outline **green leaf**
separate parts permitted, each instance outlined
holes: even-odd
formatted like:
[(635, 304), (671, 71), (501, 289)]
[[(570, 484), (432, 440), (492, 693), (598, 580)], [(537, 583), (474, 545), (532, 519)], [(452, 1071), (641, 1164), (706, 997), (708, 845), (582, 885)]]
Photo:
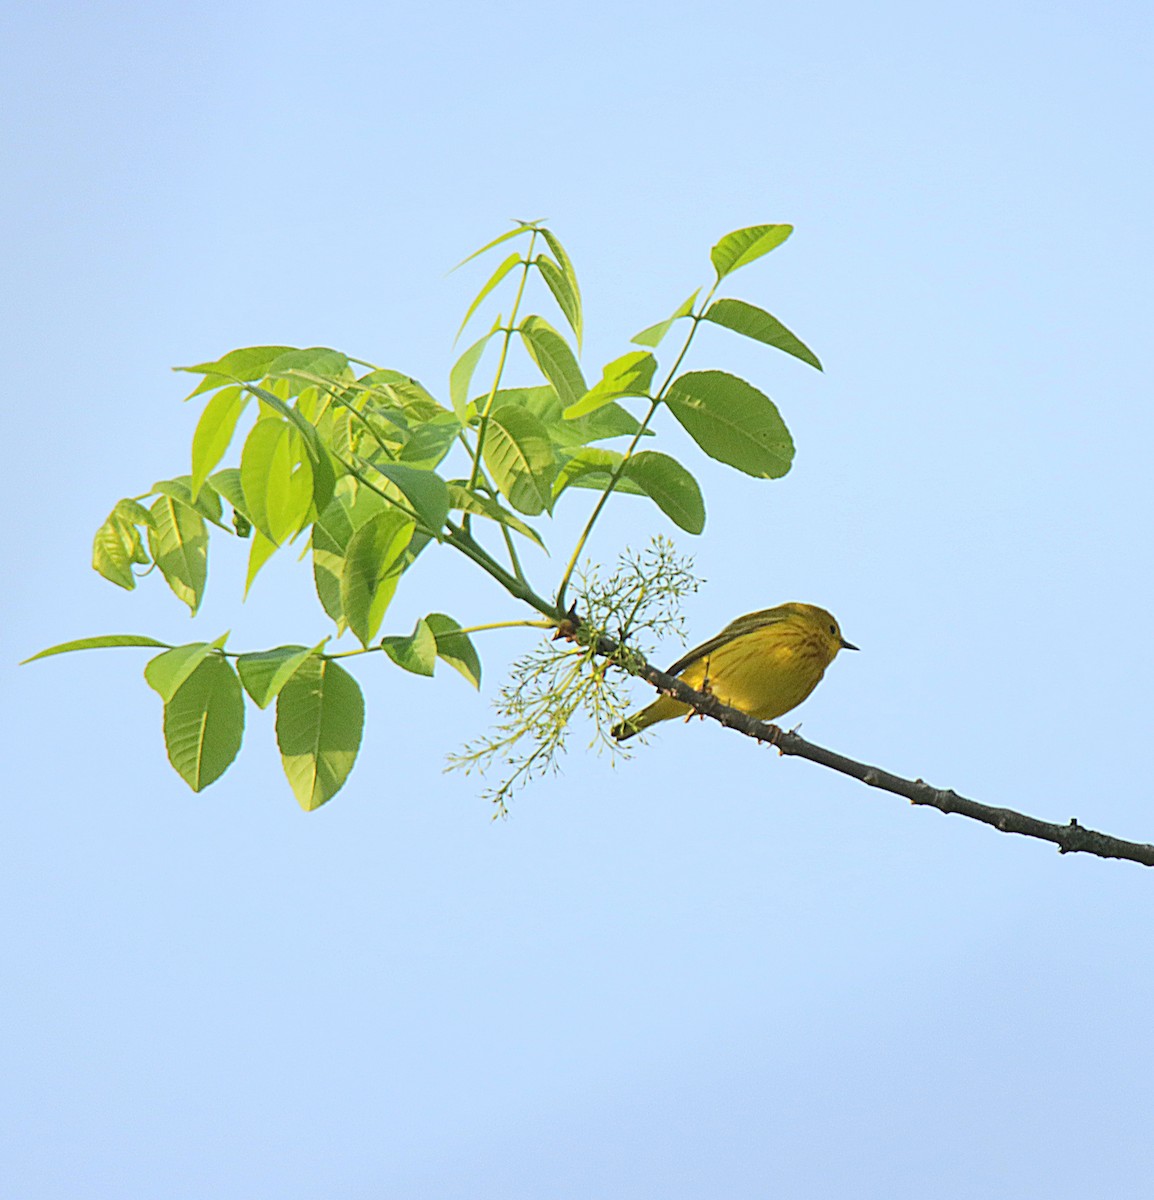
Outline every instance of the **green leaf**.
[(410, 541), (414, 527), (413, 521), (394, 509), (387, 509), (378, 513), (358, 528), (349, 541), (342, 565), (340, 579), (340, 603), (344, 618), (355, 635), (366, 648), (375, 638), (388, 605), (396, 588), (400, 573), (390, 570), (402, 556)]
[(268, 651), (245, 654), (239, 657), (236, 664), (243, 687), (259, 708), (264, 709), (272, 702), (301, 666), (311, 657), (319, 654), (328, 638), (311, 648), (296, 645), (282, 646)]
[[(660, 452), (643, 451), (628, 459), (615, 486), (615, 492), (649, 497), (681, 528), (696, 535), (702, 532), (705, 520), (704, 504), (699, 487), (692, 475), (676, 460)], [(604, 491), (623, 460), (623, 455), (615, 451), (586, 447), (565, 464), (554, 487), (555, 496), (567, 487), (574, 486)]]
[(106, 578), (127, 590), (134, 590), (137, 579), (131, 568), (133, 564), (146, 565), (151, 561), (144, 547), (137, 524), (152, 529), (155, 523), (150, 512), (134, 499), (121, 499), (94, 537), (92, 564), (94, 569)]
[(645, 329), (634, 336), (631, 341), (636, 344), (656, 348), (677, 320), (687, 316), (691, 313), (700, 289), (697, 289), (669, 318)]
[(734, 271), (771, 251), (784, 242), (793, 231), (793, 226), (786, 224), (763, 224), (736, 230), (724, 236), (711, 250), (711, 259), (718, 276), (718, 281)]
[[(558, 497), (566, 488), (573, 486), (601, 491), (606, 489), (614, 473), (625, 457), (619, 452), (597, 447), (581, 447), (562, 467), (554, 484), (554, 498)], [(646, 495), (645, 489), (622, 474), (614, 489), (627, 494)]]
[(715, 302), (705, 314), (705, 319), (727, 328), (752, 339), (777, 348), (821, 370), (822, 364), (815, 354), (787, 328), (772, 315), (757, 307), (737, 299), (722, 299)]
[[(561, 243), (549, 229), (541, 228), (541, 233), (554, 256), (560, 273), (557, 286), (543, 268), (542, 273), (566, 317), (574, 331), (579, 349), (581, 345), (582, 335), (582, 326), (581, 297), (576, 272), (568, 255)], [(563, 285), (559, 295), (558, 285)]]
[(183, 684), (208, 657), (222, 649), (227, 639), (226, 634), (214, 642), (196, 642), (172, 648), (150, 660), (144, 670), (145, 681), (157, 692), (166, 703), (172, 699)]
[(222, 508), (219, 495), (214, 489), (202, 490), (197, 499), (193, 498), (191, 475), (182, 475), (170, 480), (159, 481), (153, 484), (151, 492), (158, 495), (167, 495), (194, 509), (209, 521), (221, 528), (227, 529), (222, 520)]
[(571, 419), (587, 415), (623, 396), (647, 396), (657, 364), (653, 355), (646, 351), (633, 351), (614, 360), (604, 366), (602, 379), (577, 402), (565, 408), (563, 417)]
[(341, 601), (341, 577), (345, 563), (345, 554), (354, 531), (375, 515), (388, 509), (387, 501), (369, 489), (360, 485), (350, 477), (345, 477), (330, 502), (317, 516), (312, 527), (313, 565), (316, 590), (322, 606), (342, 631), (346, 623)]
[(667, 403), (673, 414), (706, 454), (755, 477), (778, 478), (788, 472), (794, 455), (792, 439), (773, 402), (765, 395), (744, 380), (720, 371), (688, 372), (675, 380), (667, 396)]
[(20, 665), (40, 659), (60, 654), (97, 648), (136, 647), (169, 648), (167, 644), (145, 635), (99, 635), (65, 642), (38, 652), (23, 661)]
[(510, 239), (530, 232), (534, 227), (532, 223), (519, 222), (517, 228), (508, 231), (489, 242), (463, 259), (451, 270), (454, 271), (496, 246)]
[(437, 656), (453, 667), (479, 690), (482, 670), (480, 659), (468, 635), (462, 632), (462, 627), (451, 617), (442, 613), (431, 613), (425, 619), (428, 628), (432, 631), (435, 638)]
[(195, 500), (209, 474), (217, 465), (226, 452), (234, 434), (237, 423), (247, 404), (248, 397), (238, 385), (220, 389), (208, 402), (195, 429), (192, 444), (192, 472), (191, 483), (192, 495)]
[(468, 348), (451, 368), (449, 385), (451, 403), (456, 416), (462, 425), (468, 424), (468, 391), (474, 373), (489, 340), (492, 335), (491, 331)]
[(134, 590), (137, 578), (132, 570), (132, 564), (141, 560), (136, 551), (137, 545), (143, 550), (140, 535), (133, 524), (119, 518), (115, 510), (96, 531), (93, 543), (92, 566), (103, 577), (127, 590)]
[(482, 288), (472, 302), (457, 332), (454, 341), (458, 339), (476, 310), (493, 289), (498, 286), (508, 273), (515, 267), (523, 261), (518, 253), (514, 252), (503, 261)]
[(428, 529), (435, 534), (442, 529), (449, 513), (449, 492), (445, 481), (435, 472), (397, 463), (373, 462), (375, 470), (393, 483), (400, 491), (409, 505)]
[(255, 529), (252, 534), (243, 596), (247, 598), (248, 593), (259, 572), (279, 547), (263, 533), (259, 529)]
[(269, 416), (257, 421), (245, 442), (240, 469), (242, 487), (249, 510), (246, 515), (267, 538), (278, 545), (298, 532), (308, 515), (313, 502), (313, 471), (301, 437), (296, 428), (283, 420)]
[(340, 790), (354, 765), (361, 741), (364, 721), (364, 703), (361, 691), (355, 680), (335, 662), (311, 655), (282, 688), (277, 699), (276, 734), (285, 772), (300, 805), (308, 812), (319, 808)]
[(185, 367), (175, 367), (176, 371), (203, 374), (205, 378), (186, 399), (236, 381), (253, 381), (262, 378), (267, 372), (268, 365), (281, 355), (293, 348), (285, 346), (258, 346), (238, 349), (228, 353), (218, 360)]
[[(618, 404), (612, 402), (585, 416), (569, 420), (563, 417), (559, 397), (550, 385), (540, 387), (503, 389), (494, 395), (494, 409), (510, 402), (524, 407), (541, 421), (554, 445), (562, 449), (573, 449), (592, 441), (622, 436), (635, 436), (640, 428), (640, 423)], [(652, 431), (646, 429), (645, 436), (654, 436)]]
[(418, 619), (412, 634), (407, 636), (387, 636), (382, 638), (381, 645), (391, 660), (405, 670), (423, 676), (433, 677), (437, 652), (437, 642), (432, 629), (424, 619)]
[(551, 383), (564, 406), (575, 404), (588, 390), (576, 359), (564, 338), (540, 316), (533, 315), (525, 318), (519, 329), (526, 348), (546, 378)]
[(553, 481), (557, 465), (546, 429), (538, 419), (525, 409), (514, 405), (504, 405), (489, 416), (483, 450), (484, 461), (497, 488), (519, 512), (532, 516), (537, 515), (551, 507)]
[(152, 557), (160, 569), (174, 594), (188, 605), (194, 616), (199, 607), (207, 580), (207, 554), (208, 536), (204, 518), (199, 512), (169, 495), (160, 495), (150, 508), (155, 527), (149, 530), (149, 544)]
[(290, 395), (297, 395), (320, 377), (330, 380), (340, 376), (350, 365), (346, 355), (339, 351), (324, 347), (311, 347), (300, 349), (291, 349), (276, 357), (266, 368), (265, 374), (273, 378), (287, 378), (290, 385)]
[[(327, 453), (321, 443), (316, 429), (295, 406), (287, 404), (280, 396), (268, 390), (253, 384), (245, 384), (246, 391), (255, 396), (291, 423), (301, 435), (309, 458), (315, 463)], [(287, 393), (289, 389), (287, 380), (278, 380), (276, 386)]]
[(208, 481), (216, 492), (226, 500), (234, 509), (251, 522), (247, 500), (245, 498), (239, 468), (226, 468), (210, 476)]
[(241, 688), (234, 669), (222, 656), (214, 655), (201, 662), (165, 705), (163, 729), (169, 760), (193, 791), (199, 792), (220, 777), (236, 757), (242, 741), (244, 722), (244, 706)]
[(534, 529), (515, 515), (502, 507), (495, 499), (469, 490), (463, 481), (449, 481), (450, 508), (487, 518), (505, 525), (531, 540), (544, 551), (546, 548), (545, 543)]
[(454, 414), (445, 412), (425, 419), (411, 429), (400, 451), (399, 460), (412, 467), (428, 470), (436, 467), (446, 456), (452, 448), (462, 428)]
[(705, 523), (705, 507), (699, 486), (693, 476), (678, 462), (670, 456), (654, 451), (641, 451), (629, 460), (623, 476), (642, 488), (674, 523), (691, 534), (701, 534)]
[(569, 277), (560, 266), (546, 255), (540, 255), (535, 259), (535, 264), (550, 290), (575, 335), (579, 351), (582, 343), (582, 315), (580, 296), (574, 292), (575, 281), (572, 286)]
[[(571, 431), (580, 444), (612, 438), (627, 436), (635, 436), (640, 430), (640, 423), (626, 410), (616, 403), (611, 403), (585, 416), (561, 422), (564, 431)], [(655, 436), (652, 430), (646, 429), (642, 437), (651, 437)]]
[(113, 515), (129, 523), (151, 527), (153, 523), (152, 515), (144, 506), (135, 500), (128, 498), (119, 501), (113, 511)]

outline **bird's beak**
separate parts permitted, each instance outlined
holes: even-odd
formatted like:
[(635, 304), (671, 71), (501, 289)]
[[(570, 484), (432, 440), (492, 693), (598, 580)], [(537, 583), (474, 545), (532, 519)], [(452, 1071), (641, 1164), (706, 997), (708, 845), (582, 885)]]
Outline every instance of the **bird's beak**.
[(860, 648), (842, 638), (839, 646), (843, 649), (858, 651)]

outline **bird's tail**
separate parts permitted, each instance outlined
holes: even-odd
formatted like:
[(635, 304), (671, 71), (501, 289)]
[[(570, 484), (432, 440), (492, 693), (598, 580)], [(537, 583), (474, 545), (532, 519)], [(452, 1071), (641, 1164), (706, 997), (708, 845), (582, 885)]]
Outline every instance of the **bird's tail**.
[(617, 741), (623, 741), (659, 722), (670, 719), (689, 711), (687, 706), (667, 696), (661, 696), (657, 700), (613, 727), (610, 732)]

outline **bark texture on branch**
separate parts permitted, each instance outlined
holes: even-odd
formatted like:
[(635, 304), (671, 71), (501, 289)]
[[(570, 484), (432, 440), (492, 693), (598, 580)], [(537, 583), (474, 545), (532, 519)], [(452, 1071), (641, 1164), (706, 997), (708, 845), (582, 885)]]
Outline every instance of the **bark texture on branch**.
[[(938, 789), (920, 779), (910, 780), (831, 751), (768, 722), (759, 721), (705, 693), (697, 691), (678, 679), (635, 659), (635, 673), (660, 691), (690, 706), (693, 710), (751, 738), (775, 746), (782, 754), (800, 757), (856, 779), (872, 787), (904, 797), (915, 804), (969, 817), (1005, 833), (1019, 834), (1051, 842), (1064, 854), (1077, 852), (1130, 861), (1147, 866), (1154, 866), (1154, 845), (1128, 841), (1086, 828), (1073, 818), (1067, 825), (1049, 822), (1006, 808), (987, 805), (960, 795), (950, 789)], [(620, 646), (608, 639), (602, 639), (598, 647), (608, 656), (620, 658)]]

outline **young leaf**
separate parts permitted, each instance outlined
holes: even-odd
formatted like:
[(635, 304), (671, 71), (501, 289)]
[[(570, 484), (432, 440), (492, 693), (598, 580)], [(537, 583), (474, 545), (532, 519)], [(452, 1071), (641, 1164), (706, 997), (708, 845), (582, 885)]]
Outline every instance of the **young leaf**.
[(688, 316), (692, 311), (693, 306), (700, 291), (698, 288), (669, 318), (645, 329), (633, 337), (631, 341), (636, 344), (656, 348), (664, 338), (676, 320)]
[(691, 534), (701, 534), (705, 523), (705, 510), (700, 488), (692, 475), (672, 457), (656, 451), (641, 451), (629, 460), (625, 469), (624, 477), (639, 485), (674, 523)]
[(220, 655), (212, 655), (201, 662), (165, 705), (163, 728), (169, 760), (193, 791), (199, 792), (220, 777), (235, 758), (241, 745), (244, 725), (244, 708), (241, 688), (233, 667)]
[(308, 812), (319, 808), (340, 790), (354, 765), (361, 741), (364, 721), (364, 703), (361, 691), (355, 680), (335, 662), (311, 655), (281, 689), (277, 699), (276, 734), (285, 772), (300, 805)]
[(224, 455), (233, 437), (237, 423), (247, 404), (248, 396), (240, 387), (234, 385), (220, 390), (208, 401), (195, 430), (192, 442), (192, 466), (191, 489), (193, 500), (197, 498), (203, 483)]
[(705, 314), (705, 319), (725, 327), (750, 338), (779, 349), (821, 370), (822, 364), (815, 354), (787, 328), (772, 315), (757, 307), (737, 299), (722, 299), (715, 302)]
[(171, 648), (167, 644), (145, 635), (99, 635), (62, 643), (38, 652), (23, 661), (20, 665), (40, 659), (64, 653), (99, 648), (132, 647)]
[(265, 374), (272, 378), (287, 378), (289, 382), (289, 395), (297, 395), (317, 380), (307, 376), (320, 377), (329, 380), (338, 378), (348, 369), (349, 361), (345, 353), (324, 347), (310, 347), (302, 349), (291, 349), (276, 357), (267, 367)]
[(212, 643), (198, 642), (172, 648), (150, 660), (144, 670), (145, 681), (157, 692), (166, 703), (171, 700), (182, 685), (209, 656), (222, 648), (227, 638), (227, 634)]
[(454, 271), (498, 245), (510, 239), (531, 232), (534, 227), (534, 223), (518, 222), (518, 228), (512, 229), (497, 237), (469, 255), (451, 269)]
[(296, 428), (285, 421), (274, 417), (267, 417), (257, 421), (246, 440), (241, 459), (241, 482), (252, 523), (270, 540), (279, 545), (298, 531), (308, 515), (313, 502), (313, 470), (301, 437)]
[(186, 399), (236, 381), (253, 381), (261, 379), (267, 372), (267, 367), (278, 357), (293, 348), (285, 346), (259, 346), (238, 349), (228, 353), (219, 360), (186, 367), (175, 367), (176, 371), (200, 374), (206, 376)]
[(139, 560), (135, 550), (138, 545), (142, 548), (140, 536), (134, 525), (119, 518), (115, 510), (96, 532), (93, 543), (92, 566), (103, 577), (127, 590), (133, 590), (136, 585), (136, 578), (131, 565)]
[(243, 596), (247, 598), (248, 593), (258, 573), (279, 547), (257, 528), (252, 534)]
[(462, 425), (468, 425), (468, 390), (474, 373), (489, 340), (492, 335), (491, 331), (468, 348), (451, 368), (449, 385), (451, 403), (455, 414)]
[(198, 512), (209, 521), (223, 529), (227, 529), (222, 520), (222, 507), (219, 494), (213, 489), (202, 490), (199, 496), (194, 499), (192, 488), (192, 476), (184, 475), (154, 483), (151, 490), (153, 494), (170, 496)]
[(545, 544), (534, 529), (512, 513), (502, 507), (494, 498), (469, 491), (464, 481), (449, 481), (450, 504), (452, 509), (488, 518), (505, 525), (528, 538), (543, 550), (547, 550)]
[[(550, 230), (542, 227), (541, 232), (556, 261), (564, 287), (563, 291), (567, 299), (563, 300), (556, 287), (546, 273), (545, 278), (567, 319), (573, 327), (579, 350), (581, 345), (582, 331), (581, 297), (575, 270), (569, 257), (561, 243)], [(573, 309), (572, 317), (568, 305)]]
[(152, 514), (134, 499), (121, 499), (94, 537), (92, 565), (94, 569), (112, 582), (129, 590), (135, 589), (136, 577), (131, 568), (133, 564), (146, 565), (151, 561), (144, 547), (137, 524), (151, 529), (154, 524)]
[(494, 483), (515, 509), (527, 515), (534, 516), (551, 507), (552, 496), (551, 490), (556, 467), (553, 450), (547, 433), (540, 421), (525, 409), (512, 405), (505, 405), (490, 414), (483, 451), (484, 459)]
[(230, 504), (234, 510), (242, 515), (251, 525), (251, 517), (249, 513), (248, 503), (244, 495), (239, 468), (226, 468), (210, 476), (208, 481), (212, 488)]
[(374, 469), (394, 484), (400, 491), (409, 505), (429, 530), (436, 535), (442, 528), (449, 513), (449, 493), (445, 481), (433, 471), (396, 463), (373, 462)]
[(425, 622), (434, 635), (437, 655), (460, 673), (479, 690), (481, 677), (481, 661), (468, 635), (461, 631), (461, 626), (451, 617), (442, 613), (431, 613), (425, 618)]
[[(311, 460), (311, 492), (310, 503), (303, 523), (307, 523), (310, 516), (323, 510), (332, 498), (338, 478), (346, 473), (345, 468), (334, 459), (327, 446), (323, 444), (318, 436), (317, 454)], [(302, 459), (303, 466), (309, 467), (309, 460)]]
[(341, 601), (341, 581), (348, 545), (354, 531), (375, 515), (390, 508), (388, 503), (378, 494), (346, 477), (330, 502), (317, 516), (312, 527), (313, 567), (317, 594), (324, 609), (342, 631), (346, 623)]
[(706, 454), (755, 477), (778, 478), (788, 472), (794, 455), (792, 439), (773, 402), (746, 381), (721, 371), (688, 372), (675, 380), (667, 396), (667, 403), (673, 414)]
[(575, 335), (578, 351), (582, 343), (582, 317), (580, 296), (574, 292), (569, 278), (559, 265), (547, 256), (542, 254), (535, 259), (535, 264), (550, 290)]
[(407, 636), (385, 636), (381, 642), (382, 647), (391, 660), (405, 670), (423, 676), (433, 676), (437, 654), (437, 642), (432, 629), (424, 619), (418, 619), (412, 634)]
[(267, 651), (244, 654), (239, 657), (236, 666), (245, 690), (260, 709), (264, 709), (272, 702), (300, 667), (311, 657), (319, 654), (328, 638), (312, 648), (295, 645), (283, 646)]
[(633, 351), (614, 360), (604, 366), (602, 379), (577, 402), (565, 408), (563, 416), (569, 420), (592, 413), (622, 396), (647, 396), (657, 364), (653, 355), (646, 351)]
[[(295, 406), (289, 404), (277, 393), (282, 391), (286, 397), (290, 390), (289, 381), (282, 379), (275, 382), (275, 392), (253, 384), (246, 384), (246, 391), (255, 396), (266, 405), (291, 423), (302, 437), (304, 446), (309, 459), (315, 464), (326, 452), (321, 443), (316, 429)], [(262, 409), (262, 419), (267, 419), (270, 414), (264, 414)]]
[(734, 271), (771, 251), (784, 242), (793, 231), (793, 226), (786, 224), (766, 224), (739, 229), (724, 236), (711, 250), (711, 260), (717, 273), (718, 281)]
[(551, 383), (564, 406), (575, 404), (588, 390), (576, 359), (567, 342), (549, 323), (539, 316), (534, 315), (525, 318), (519, 329), (526, 348), (546, 378)]
[(151, 526), (153, 522), (152, 514), (141, 504), (135, 500), (128, 498), (119, 501), (113, 511), (113, 515), (129, 523), (138, 525)]
[(154, 525), (148, 533), (151, 554), (173, 592), (190, 607), (194, 616), (202, 598), (207, 576), (207, 552), (208, 536), (205, 521), (199, 512), (169, 495), (160, 495), (151, 508)]
[(498, 267), (473, 300), (455, 336), (454, 342), (458, 339), (476, 310), (493, 289), (498, 286), (508, 273), (515, 267), (523, 261), (518, 253), (514, 252), (509, 255)]
[(365, 647), (375, 638), (387, 607), (395, 591), (399, 574), (390, 570), (403, 554), (409, 543), (414, 527), (412, 520), (395, 509), (385, 509), (371, 518), (353, 533), (346, 550), (340, 576), (340, 599), (343, 615), (351, 629)]

